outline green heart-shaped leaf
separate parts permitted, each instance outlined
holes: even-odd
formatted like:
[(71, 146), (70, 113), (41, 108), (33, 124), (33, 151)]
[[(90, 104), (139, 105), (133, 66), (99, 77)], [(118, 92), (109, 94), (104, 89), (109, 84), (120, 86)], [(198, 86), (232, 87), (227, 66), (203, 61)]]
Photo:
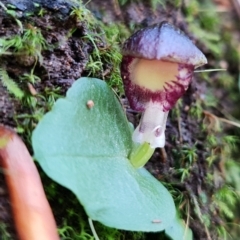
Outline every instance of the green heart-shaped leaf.
[[(65, 99), (58, 100), (51, 112), (46, 114), (35, 130), (32, 139), (35, 156), (45, 172), (58, 183), (68, 188), (74, 192), (85, 209), (89, 217), (111, 227), (128, 230), (141, 231), (160, 231), (169, 226), (175, 217), (175, 207), (172, 197), (164, 186), (143, 168), (137, 170), (130, 164), (128, 157), (132, 148), (131, 131), (127, 120), (120, 104), (105, 82), (97, 79), (81, 78), (75, 82), (69, 90)], [(87, 107), (88, 100), (94, 101), (94, 106)]]

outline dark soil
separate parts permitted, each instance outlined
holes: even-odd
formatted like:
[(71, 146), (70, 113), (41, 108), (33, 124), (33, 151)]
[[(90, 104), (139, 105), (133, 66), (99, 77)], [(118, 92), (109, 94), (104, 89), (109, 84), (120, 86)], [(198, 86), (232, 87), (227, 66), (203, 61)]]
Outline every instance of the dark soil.
[[(19, 77), (33, 68), (34, 62), (27, 56), (22, 55), (17, 57), (6, 55), (0, 56), (0, 67), (4, 67), (11, 78), (18, 83), (20, 87), (26, 91), (30, 97), (34, 90), (40, 95), (44, 95), (48, 91), (54, 91), (58, 88), (57, 95), (63, 95), (76, 79), (89, 74), (86, 68), (90, 55), (94, 49), (92, 42), (84, 37), (90, 31), (86, 21), (80, 21), (73, 16), (69, 16), (72, 5), (66, 1), (36, 1), (40, 6), (33, 5), (31, 1), (23, 0), (19, 1), (5, 0), (4, 4), (10, 3), (15, 6), (18, 17), (23, 24), (24, 28), (35, 27), (39, 29), (46, 40), (48, 47), (41, 52), (43, 61), (37, 63), (34, 74), (42, 80), (30, 85), (23, 81)], [(212, 225), (221, 225), (221, 219), (218, 214), (210, 209), (212, 196), (217, 187), (207, 181), (207, 174), (221, 168), (219, 161), (209, 170), (206, 159), (210, 154), (206, 144), (207, 131), (203, 131), (201, 127), (202, 120), (191, 115), (190, 109), (204, 92), (208, 86), (202, 83), (202, 79), (197, 75), (183, 98), (182, 104), (178, 106), (179, 113), (172, 112), (167, 123), (166, 136), (167, 142), (164, 150), (157, 149), (153, 157), (146, 167), (161, 181), (170, 183), (183, 193), (189, 204), (193, 206), (193, 199), (197, 199), (201, 194), (206, 196), (206, 204), (200, 203), (201, 213), (210, 215)], [(197, 43), (200, 48), (205, 49), (205, 46), (191, 35), (180, 8), (177, 9), (170, 5), (165, 9), (160, 7), (153, 11), (149, 3), (144, 4), (132, 2), (121, 7), (113, 1), (102, 1), (92, 0), (87, 6), (93, 12), (96, 17), (106, 24), (110, 22), (121, 22), (127, 26), (134, 25), (139, 28), (166, 20), (176, 25), (189, 35)], [(9, 93), (0, 81), (0, 123), (17, 129), (19, 121), (24, 120), (15, 116), (22, 116), (33, 113), (33, 108), (28, 109)], [(0, 170), (0, 234), (3, 222), (10, 235), (9, 239), (16, 239), (8, 195), (2, 172)], [(183, 155), (186, 148), (195, 147), (197, 159), (191, 167), (190, 176), (181, 183), (179, 175), (175, 170), (177, 166), (181, 167), (182, 161), (176, 164), (176, 159), (184, 159)], [(0, 37), (10, 37), (20, 33), (15, 20), (0, 7)], [(194, 234), (194, 239), (204, 240), (209, 238), (205, 229), (196, 212), (191, 209), (190, 227)], [(32, 131), (38, 120), (27, 123), (28, 130), (24, 130), (20, 133), (31, 153), (30, 137)], [(129, 120), (136, 125), (139, 120), (139, 114), (131, 112), (127, 105), (127, 113)], [(38, 98), (37, 106), (47, 112), (50, 107), (47, 103)], [(46, 11), (43, 17), (36, 14), (41, 7)], [(226, 98), (223, 91), (216, 89), (216, 93), (222, 98)], [(106, 47), (104, 36), (97, 47)], [(217, 239), (213, 230), (210, 234), (213, 239)], [(214, 59), (211, 53), (207, 52), (210, 60)], [(58, 211), (57, 220), (62, 218)], [(127, 104), (127, 100), (121, 95), (123, 101)], [(74, 34), (68, 34), (74, 29)], [(148, 239), (156, 237), (149, 235)], [(187, 219), (187, 212), (183, 217)]]

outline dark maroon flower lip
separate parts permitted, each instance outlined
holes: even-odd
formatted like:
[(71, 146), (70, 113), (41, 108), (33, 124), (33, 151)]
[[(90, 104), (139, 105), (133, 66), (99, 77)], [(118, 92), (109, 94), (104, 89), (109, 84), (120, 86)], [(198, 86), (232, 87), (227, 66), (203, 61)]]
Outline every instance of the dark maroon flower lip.
[(146, 88), (137, 85), (132, 82), (130, 78), (129, 65), (130, 67), (131, 63), (135, 58), (126, 56), (128, 57), (123, 57), (121, 68), (121, 73), (124, 85), (125, 92), (129, 102), (131, 108), (137, 111), (143, 111), (147, 102), (151, 101), (158, 102), (163, 105), (165, 111), (169, 111), (175, 104), (178, 99), (184, 94), (188, 87), (193, 75), (194, 66), (179, 63), (178, 66), (179, 71), (186, 70), (186, 74), (183, 76), (177, 75), (175, 79), (170, 82), (165, 83), (163, 90), (157, 91), (152, 91)]

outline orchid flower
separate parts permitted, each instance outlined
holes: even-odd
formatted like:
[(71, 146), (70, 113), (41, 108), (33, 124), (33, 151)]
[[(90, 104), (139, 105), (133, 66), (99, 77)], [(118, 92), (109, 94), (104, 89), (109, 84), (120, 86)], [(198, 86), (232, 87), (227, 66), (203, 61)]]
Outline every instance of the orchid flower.
[(142, 117), (139, 125), (135, 130), (133, 134), (133, 141), (142, 144), (148, 142), (151, 148), (164, 147), (165, 143), (165, 131), (168, 113), (172, 108), (180, 97), (185, 93), (192, 79), (194, 69), (207, 63), (207, 59), (204, 55), (183, 32), (166, 22), (161, 22), (163, 23), (142, 29), (133, 34), (130, 38), (125, 41), (122, 51), (123, 55), (121, 66), (121, 73), (124, 85), (126, 95), (129, 101), (130, 107), (134, 110), (142, 112)]

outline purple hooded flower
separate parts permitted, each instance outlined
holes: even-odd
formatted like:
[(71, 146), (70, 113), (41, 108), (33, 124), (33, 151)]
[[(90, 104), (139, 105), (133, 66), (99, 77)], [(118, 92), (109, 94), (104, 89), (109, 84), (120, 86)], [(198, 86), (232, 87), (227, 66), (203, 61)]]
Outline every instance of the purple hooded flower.
[(161, 22), (163, 23), (142, 29), (133, 34), (130, 38), (126, 40), (123, 46), (123, 57), (121, 67), (121, 73), (127, 98), (132, 109), (143, 112), (139, 126), (135, 130), (133, 134), (133, 141), (141, 143), (148, 142), (152, 148), (160, 147), (164, 147), (165, 143), (165, 130), (168, 112), (174, 106), (177, 101), (186, 91), (191, 81), (193, 75), (194, 69), (207, 63), (207, 59), (204, 55), (183, 32), (166, 22)]

